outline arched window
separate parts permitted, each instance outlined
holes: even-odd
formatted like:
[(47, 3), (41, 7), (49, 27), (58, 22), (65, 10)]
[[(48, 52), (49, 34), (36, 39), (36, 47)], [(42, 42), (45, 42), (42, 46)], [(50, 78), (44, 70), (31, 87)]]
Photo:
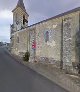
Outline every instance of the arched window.
[(45, 42), (48, 42), (49, 40), (49, 33), (50, 32), (46, 31), (45, 36)]
[(25, 15), (23, 15), (23, 25), (25, 25)]

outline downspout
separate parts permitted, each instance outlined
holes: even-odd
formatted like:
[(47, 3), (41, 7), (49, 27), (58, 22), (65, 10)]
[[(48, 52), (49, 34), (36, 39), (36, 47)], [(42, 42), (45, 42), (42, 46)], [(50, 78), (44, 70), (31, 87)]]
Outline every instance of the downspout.
[[(79, 33), (80, 31), (80, 10), (79, 12)], [(80, 54), (79, 56), (79, 64), (80, 62)], [(80, 46), (80, 44), (79, 46), (78, 49)], [(80, 39), (80, 38), (79, 37), (79, 39)], [(79, 42), (78, 41), (78, 43), (79, 43)], [(80, 51), (80, 50), (79, 49), (79, 51)]]
[(60, 69), (63, 69), (63, 19), (62, 17), (61, 29), (61, 60), (60, 65)]

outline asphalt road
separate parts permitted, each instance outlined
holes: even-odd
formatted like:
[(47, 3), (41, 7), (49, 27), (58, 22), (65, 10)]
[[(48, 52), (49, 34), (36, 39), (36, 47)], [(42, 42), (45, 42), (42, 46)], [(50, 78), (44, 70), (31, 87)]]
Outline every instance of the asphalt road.
[(0, 92), (69, 92), (67, 91), (56, 84), (52, 82), (46, 78), (37, 73), (31, 69), (27, 67), (23, 66), (25, 65), (19, 64), (19, 63), (15, 61), (15, 59), (8, 54), (4, 48), (0, 48)]

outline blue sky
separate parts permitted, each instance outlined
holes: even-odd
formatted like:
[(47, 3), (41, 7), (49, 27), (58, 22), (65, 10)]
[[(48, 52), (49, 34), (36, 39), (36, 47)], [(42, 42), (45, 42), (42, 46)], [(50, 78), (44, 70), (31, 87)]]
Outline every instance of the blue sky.
[[(32, 24), (48, 18), (52, 17), (56, 15), (67, 11), (73, 9), (77, 7), (80, 7), (80, 0), (24, 0), (24, 3), (27, 11), (29, 15), (29, 25), (30, 25)], [(19, 0), (12, 0), (14, 1), (10, 0), (1, 0), (0, 3), (0, 41), (9, 42), (10, 34), (10, 24), (12, 24), (12, 22), (13, 16), (11, 11), (14, 9), (18, 1)]]

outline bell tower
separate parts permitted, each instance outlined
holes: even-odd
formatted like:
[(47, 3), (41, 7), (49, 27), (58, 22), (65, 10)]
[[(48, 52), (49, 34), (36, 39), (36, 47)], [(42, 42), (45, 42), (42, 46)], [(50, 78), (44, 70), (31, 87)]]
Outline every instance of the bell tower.
[(12, 13), (13, 11), (13, 24), (15, 31), (19, 31), (24, 28), (28, 26), (28, 17), (29, 17), (28, 13), (27, 13), (24, 5), (23, 0), (18, 0), (18, 2), (15, 9), (13, 9)]

